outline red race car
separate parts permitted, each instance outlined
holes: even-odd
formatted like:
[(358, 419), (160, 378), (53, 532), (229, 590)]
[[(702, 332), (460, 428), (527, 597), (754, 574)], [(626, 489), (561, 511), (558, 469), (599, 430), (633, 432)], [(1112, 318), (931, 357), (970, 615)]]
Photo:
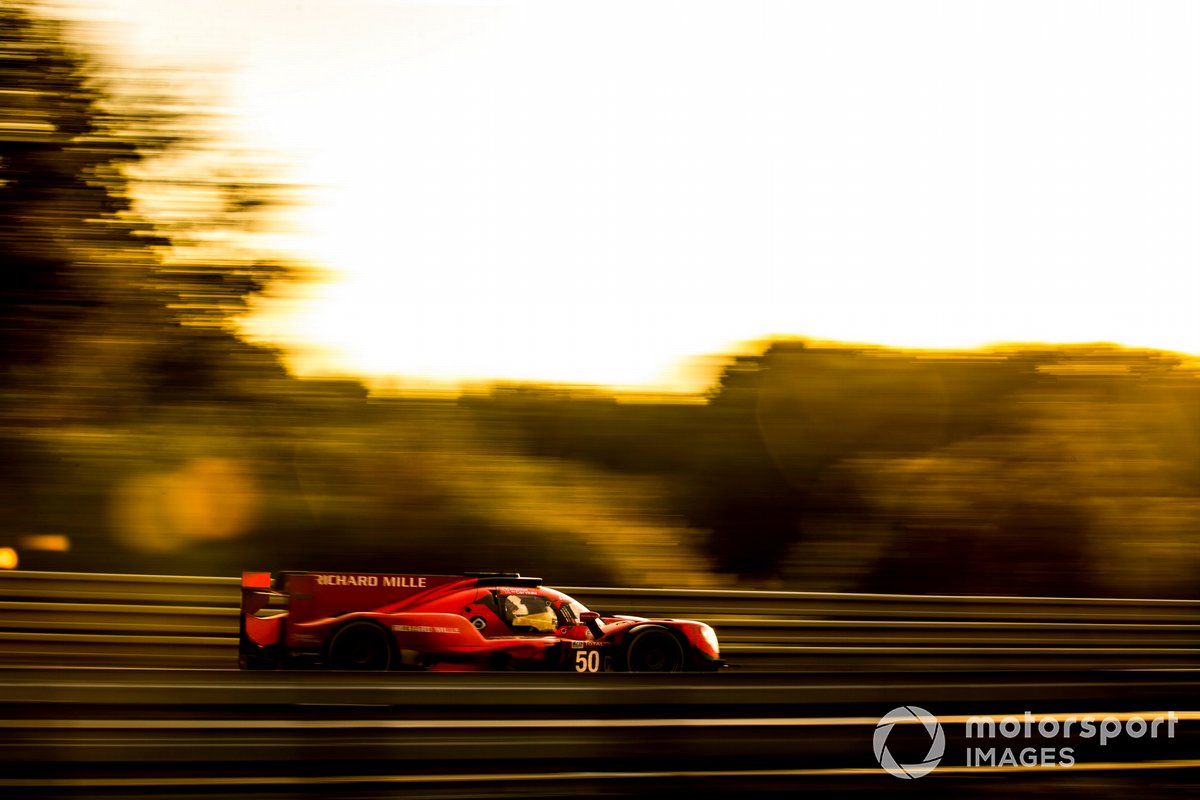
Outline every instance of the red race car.
[(712, 671), (723, 666), (714, 629), (698, 621), (598, 615), (563, 593), (541, 585), (541, 580), (512, 573), (469, 573), (459, 576), (305, 572), (281, 572), (274, 578), (267, 572), (243, 573), (240, 654), (241, 668), (319, 667), (354, 670), (422, 669), (433, 670), (552, 670), (582, 672), (634, 671), (645, 672)]

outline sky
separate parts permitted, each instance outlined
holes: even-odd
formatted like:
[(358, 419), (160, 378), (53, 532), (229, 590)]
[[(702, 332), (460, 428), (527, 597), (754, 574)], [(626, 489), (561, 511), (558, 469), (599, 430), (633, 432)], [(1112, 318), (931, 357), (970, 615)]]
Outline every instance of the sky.
[(230, 136), (280, 158), (287, 179), (311, 188), (293, 215), (290, 248), (329, 273), (321, 284), (297, 287), (261, 306), (246, 330), (292, 349), (299, 372), (403, 377), (412, 383), (504, 378), (652, 388), (694, 388), (687, 359), (782, 334), (910, 347), (961, 348), (1011, 341), (1108, 342), (1200, 353), (1198, 218), (1198, 9), (1192, 2), (826, 2), (662, 2), (295, 0), (79, 0), (88, 12), (115, 22), (117, 46), (135, 62), (207, 70), (229, 111)]

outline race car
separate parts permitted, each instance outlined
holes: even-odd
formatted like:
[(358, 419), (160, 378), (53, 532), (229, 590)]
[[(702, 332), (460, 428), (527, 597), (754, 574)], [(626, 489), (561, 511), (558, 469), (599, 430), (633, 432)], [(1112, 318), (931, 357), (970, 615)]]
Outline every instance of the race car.
[(281, 571), (277, 574), (247, 571), (242, 577), (242, 604), (239, 663), (242, 669), (308, 667), (348, 670), (556, 670), (582, 673), (712, 671), (724, 666), (714, 630), (700, 621), (599, 615), (565, 594), (542, 585), (541, 579), (510, 573), (467, 573), (455, 576)]

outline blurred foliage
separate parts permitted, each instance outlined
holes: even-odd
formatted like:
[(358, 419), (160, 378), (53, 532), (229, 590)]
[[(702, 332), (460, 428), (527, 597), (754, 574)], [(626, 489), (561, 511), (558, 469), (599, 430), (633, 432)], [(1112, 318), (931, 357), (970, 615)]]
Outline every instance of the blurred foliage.
[(1043, 346), (957, 354), (809, 345), (789, 340), (731, 361), (704, 406), (619, 403), (596, 396), (538, 387), (506, 388), (469, 402), (497, 428), (514, 428), (527, 453), (590, 463), (613, 471), (656, 478), (669, 486), (667, 511), (678, 515), (693, 532), (689, 542), (709, 556), (716, 571), (739, 577), (743, 585), (811, 590), (1200, 597), (1200, 367), (1171, 354), (1106, 346)]
[(174, 98), (164, 81), (113, 72), (71, 48), (67, 29), (30, 5), (0, 6), (0, 384), (1, 547), (15, 547), (25, 568), (230, 575), (245, 569), (521, 570), (564, 584), (719, 585), (816, 590), (1196, 597), (1200, 536), (1200, 374), (1195, 363), (1167, 354), (1102, 346), (1038, 346), (953, 354), (776, 342), (757, 355), (731, 359), (707, 397), (676, 403), (612, 397), (597, 390), (515, 385), (453, 399), (374, 399), (355, 381), (300, 381), (287, 373), (275, 352), (247, 344), (231, 331), (250, 298), (274, 280), (306, 280), (311, 272), (256, 247), (254, 236), (290, 196), (250, 155), (224, 151), (200, 114)]

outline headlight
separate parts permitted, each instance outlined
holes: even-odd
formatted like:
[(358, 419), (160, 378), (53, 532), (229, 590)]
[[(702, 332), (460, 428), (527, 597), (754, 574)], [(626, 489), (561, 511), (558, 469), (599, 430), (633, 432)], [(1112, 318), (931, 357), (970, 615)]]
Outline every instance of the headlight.
[(711, 650), (714, 656), (719, 655), (719, 645), (717, 636), (714, 630), (706, 624), (701, 624), (700, 629), (702, 638)]

